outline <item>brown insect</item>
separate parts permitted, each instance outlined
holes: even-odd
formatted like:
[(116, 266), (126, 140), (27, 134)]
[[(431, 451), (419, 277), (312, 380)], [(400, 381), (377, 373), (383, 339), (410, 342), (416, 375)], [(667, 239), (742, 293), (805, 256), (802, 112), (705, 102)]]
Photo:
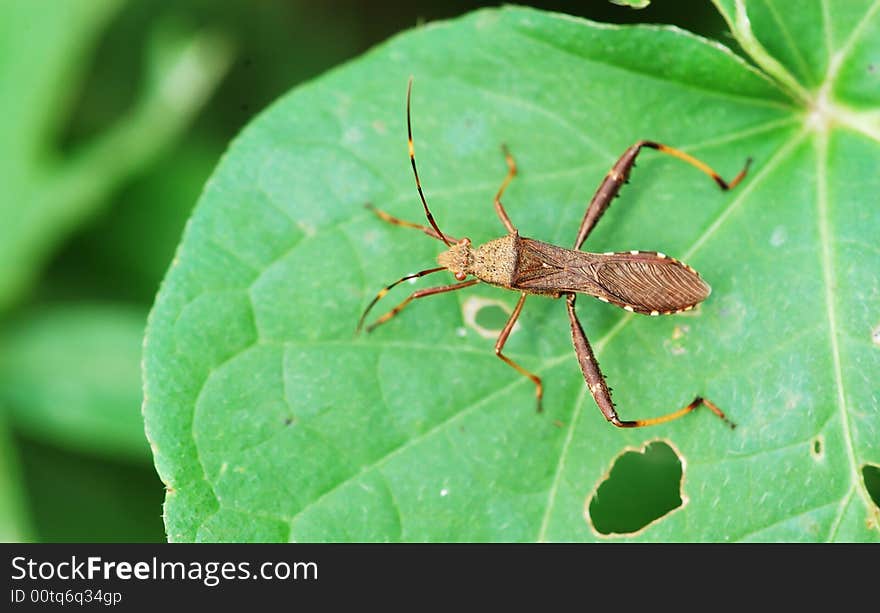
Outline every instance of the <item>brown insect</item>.
[(437, 257), (439, 266), (405, 276), (382, 289), (366, 308), (356, 327), (359, 332), (371, 308), (393, 288), (404, 281), (448, 269), (459, 282), (416, 291), (366, 328), (368, 332), (392, 318), (413, 300), (469, 287), (481, 282), (521, 292), (519, 300), (495, 343), (495, 355), (535, 383), (539, 412), (543, 393), (542, 379), (503, 354), (503, 348), (528, 296), (532, 294), (558, 298), (565, 296), (575, 352), (589, 390), (606, 419), (617, 427), (640, 427), (672, 421), (704, 405), (729, 425), (735, 427), (714, 403), (699, 396), (683, 408), (659, 417), (626, 421), (619, 418), (608, 387), (575, 311), (576, 293), (587, 294), (631, 312), (654, 316), (676, 313), (692, 309), (710, 294), (710, 288), (693, 268), (662, 253), (643, 251), (588, 253), (579, 250), (628, 177), (637, 156), (643, 148), (651, 148), (683, 160), (708, 175), (725, 191), (734, 188), (747, 174), (751, 158), (732, 181), (726, 182), (706, 164), (682, 151), (653, 141), (641, 140), (628, 148), (609, 171), (589, 203), (572, 250), (520, 236), (503, 207), (501, 197), (518, 170), (507, 147), (502, 148), (509, 170), (494, 199), (495, 211), (509, 234), (488, 242), (474, 249), (469, 238), (456, 239), (441, 232), (428, 207), (416, 167), (410, 115), (412, 78), (406, 94), (409, 154), (417, 187), (430, 227), (402, 220), (367, 205), (381, 219), (392, 224), (418, 229), (445, 243), (448, 249)]

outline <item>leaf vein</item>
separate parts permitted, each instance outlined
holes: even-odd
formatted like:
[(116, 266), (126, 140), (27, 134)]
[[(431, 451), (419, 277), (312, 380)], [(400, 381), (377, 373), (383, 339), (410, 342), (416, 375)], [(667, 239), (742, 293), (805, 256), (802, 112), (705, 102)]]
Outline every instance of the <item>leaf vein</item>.
[(830, 526), (828, 536), (825, 542), (833, 542), (836, 537), (837, 532), (854, 493), (855, 489), (855, 485), (851, 485), (844, 497), (840, 500), (835, 517)]
[(557, 464), (552, 483), (548, 493), (548, 498), (544, 515), (543, 515), (536, 541), (545, 543), (547, 531), (554, 506), (558, 488), (561, 481), (569, 446), (573, 438), (574, 431), (585, 401), (587, 386), (582, 385), (569, 422), (566, 434)]
[[(862, 481), (859, 477), (858, 459), (854, 445), (844, 384), (838, 336), (838, 324), (833, 290), (836, 286), (836, 278), (831, 251), (831, 243), (832, 239), (827, 181), (828, 165), (828, 135), (822, 132), (816, 140), (817, 152), (816, 158), (817, 170), (817, 214), (821, 247), (821, 257), (824, 286), (824, 295), (830, 347), (833, 369), (832, 373), (837, 393), (837, 406), (845, 448), (850, 469), (849, 477), (853, 488), (857, 489), (867, 511), (873, 508), (873, 502)], [(880, 6), (879, 0), (875, 6)]]
[(810, 70), (800, 48), (795, 43), (785, 23), (780, 17), (776, 8), (772, 0), (765, 0), (765, 3), (768, 8), (773, 20), (777, 25), (786, 44), (793, 53), (799, 68), (805, 77), (810, 76)]

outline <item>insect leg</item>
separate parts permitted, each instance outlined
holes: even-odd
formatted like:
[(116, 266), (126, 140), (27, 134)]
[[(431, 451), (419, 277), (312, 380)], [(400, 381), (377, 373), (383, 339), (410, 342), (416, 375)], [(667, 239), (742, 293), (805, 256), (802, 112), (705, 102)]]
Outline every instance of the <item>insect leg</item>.
[[(393, 225), (417, 229), (422, 231), (429, 236), (439, 240), (443, 240), (440, 236), (433, 228), (412, 222), (400, 219), (374, 207), (373, 205), (368, 203), (364, 206), (382, 220)], [(446, 235), (447, 238), (453, 242), (460, 242), (456, 238)]]
[(599, 368), (598, 363), (575, 312), (575, 295), (569, 294), (567, 298), (567, 307), (571, 325), (572, 337), (578, 361), (589, 389), (600, 410), (608, 421), (617, 427), (626, 428), (642, 427), (664, 423), (681, 417), (703, 405), (708, 408), (732, 428), (736, 427), (715, 404), (708, 400), (698, 396), (686, 406), (674, 412), (658, 417), (645, 419), (624, 421), (620, 420), (611, 398), (611, 393)]
[(627, 181), (631, 170), (639, 153), (644, 147), (651, 148), (685, 161), (711, 177), (724, 191), (734, 188), (745, 176), (751, 163), (751, 158), (747, 159), (744, 167), (734, 179), (728, 182), (723, 179), (708, 165), (696, 158), (682, 151), (657, 142), (641, 140), (631, 146), (624, 152), (605, 177), (589, 203), (573, 247), (575, 250), (579, 249), (623, 185)]
[(517, 230), (513, 225), (504, 208), (501, 201), (501, 196), (513, 178), (517, 173), (517, 167), (515, 161), (506, 145), (502, 145), (502, 148), (508, 168), (508, 173), (501, 185), (494, 199), (494, 206), (497, 214), (509, 233), (515, 233)]
[(367, 332), (370, 332), (378, 326), (386, 322), (396, 315), (413, 300), (433, 295), (457, 290), (472, 286), (479, 283), (479, 279), (473, 279), (464, 282), (419, 290), (414, 292), (391, 310), (380, 317), (366, 328)]
[(524, 376), (532, 380), (536, 387), (537, 410), (539, 413), (542, 409), (541, 403), (543, 394), (543, 388), (541, 380), (538, 376), (524, 368), (502, 353), (503, 348), (522, 310), (527, 294), (522, 292), (518, 302), (512, 313), (500, 334), (495, 345), (495, 354), (506, 363), (512, 367)]

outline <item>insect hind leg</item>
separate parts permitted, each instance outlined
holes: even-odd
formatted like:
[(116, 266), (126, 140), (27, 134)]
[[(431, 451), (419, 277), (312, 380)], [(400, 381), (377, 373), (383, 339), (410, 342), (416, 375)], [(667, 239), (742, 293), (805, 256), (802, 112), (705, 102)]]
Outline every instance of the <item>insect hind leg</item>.
[(661, 143), (647, 140), (640, 140), (628, 148), (611, 168), (599, 186), (589, 204), (582, 220), (574, 245), (573, 249), (578, 250), (596, 225), (615, 197), (619, 195), (622, 185), (628, 181), (628, 177), (637, 157), (643, 148), (650, 148), (679, 159), (693, 166), (713, 179), (719, 186), (723, 190), (733, 189), (746, 175), (751, 163), (751, 158), (748, 158), (743, 168), (731, 181), (727, 182), (714, 170), (704, 162), (680, 150)]
[(701, 406), (705, 406), (721, 419), (733, 430), (736, 426), (713, 402), (700, 396), (696, 396), (693, 401), (681, 409), (659, 417), (636, 420), (622, 421), (617, 417), (616, 412), (610, 420), (613, 425), (623, 428), (629, 428), (649, 426), (668, 422), (680, 418)]
[(683, 408), (668, 414), (652, 418), (633, 420), (621, 420), (613, 403), (610, 391), (575, 311), (575, 304), (576, 296), (572, 294), (567, 294), (567, 305), (571, 326), (572, 338), (577, 358), (587, 385), (598, 407), (606, 419), (618, 428), (634, 428), (661, 424), (680, 418), (701, 406), (705, 406), (732, 428), (736, 427), (713, 402), (699, 396)]

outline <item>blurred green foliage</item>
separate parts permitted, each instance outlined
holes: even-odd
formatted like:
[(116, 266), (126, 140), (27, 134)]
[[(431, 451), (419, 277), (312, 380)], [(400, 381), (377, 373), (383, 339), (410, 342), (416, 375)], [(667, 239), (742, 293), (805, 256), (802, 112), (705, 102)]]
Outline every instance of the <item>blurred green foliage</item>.
[[(140, 413), (140, 339), (146, 314), (173, 254), (185, 221), (213, 167), (242, 126), (284, 92), (415, 23), (458, 15), (493, 2), (423, 0), (400, 5), (344, 0), (322, 3), (274, 0), (250, 1), (58, 0), (51, 11), (27, 0), (10, 0), (0, 5), (0, 97), (5, 101), (0, 132), (0, 181), (4, 182), (0, 231), (0, 540), (85, 541), (164, 541), (161, 507), (164, 491), (149, 458)], [(576, 6), (578, 15), (619, 22), (670, 22), (711, 37), (725, 31), (724, 23), (708, 2), (655, 2), (643, 12), (595, 1)], [(570, 2), (532, 2), (531, 6), (571, 12)]]

